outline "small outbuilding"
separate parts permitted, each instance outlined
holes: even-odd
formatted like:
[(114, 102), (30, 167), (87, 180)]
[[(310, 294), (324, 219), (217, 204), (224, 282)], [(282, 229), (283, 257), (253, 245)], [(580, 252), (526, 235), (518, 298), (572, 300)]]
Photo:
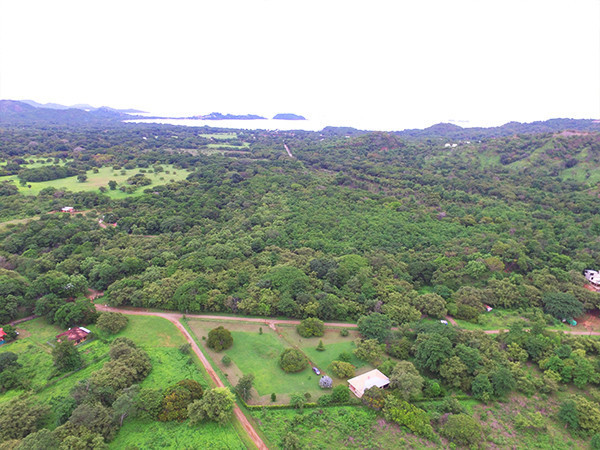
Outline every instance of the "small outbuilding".
[(86, 340), (88, 335), (90, 334), (90, 330), (86, 328), (82, 327), (72, 327), (74, 328), (69, 328), (69, 330), (60, 334), (56, 336), (57, 341), (61, 343), (64, 338), (76, 345)]
[(0, 344), (3, 344), (5, 341), (5, 337), (7, 334), (8, 333), (4, 332), (3, 328), (0, 328)]
[(600, 287), (600, 273), (597, 271), (589, 269), (586, 269), (583, 273), (585, 277), (589, 282), (591, 284), (595, 286), (596, 287)]
[(376, 369), (348, 380), (350, 390), (359, 398), (361, 398), (366, 390), (372, 387), (385, 388), (389, 386), (389, 378)]
[(74, 207), (68, 206), (66, 206), (61, 208), (61, 212), (71, 213), (74, 212)]

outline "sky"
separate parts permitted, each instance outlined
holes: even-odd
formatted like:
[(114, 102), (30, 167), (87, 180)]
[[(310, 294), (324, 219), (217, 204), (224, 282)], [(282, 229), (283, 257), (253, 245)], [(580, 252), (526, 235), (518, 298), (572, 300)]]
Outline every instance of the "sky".
[(120, 108), (135, 108), (159, 114), (192, 115), (214, 112), (270, 115), (289, 112), (332, 123), (376, 129), (422, 128), (439, 122), (452, 122), (462, 126), (491, 126), (513, 121), (527, 122), (559, 117), (600, 119), (600, 0), (424, 0), (420, 1), (254, 0), (167, 1), (109, 0), (0, 0), (0, 99), (26, 99), (70, 105), (79, 103)]

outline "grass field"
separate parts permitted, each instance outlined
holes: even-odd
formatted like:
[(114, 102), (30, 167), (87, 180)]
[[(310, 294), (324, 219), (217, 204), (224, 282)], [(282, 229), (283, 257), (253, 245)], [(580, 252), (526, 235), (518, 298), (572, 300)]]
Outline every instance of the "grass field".
[[(21, 193), (27, 195), (37, 195), (42, 190), (49, 187), (68, 190), (73, 192), (88, 191), (97, 191), (101, 186), (108, 187), (108, 182), (112, 180), (116, 181), (119, 186), (125, 183), (127, 179), (136, 174), (141, 173), (139, 168), (130, 170), (125, 170), (123, 175), (121, 170), (115, 170), (111, 167), (101, 167), (97, 174), (90, 171), (87, 172), (88, 180), (82, 183), (78, 182), (76, 176), (42, 182), (34, 182), (28, 183), (28, 186), (21, 186), (19, 181), (16, 175), (3, 177), (0, 177), (0, 181), (12, 181), (18, 186)], [(154, 186), (166, 184), (170, 182), (184, 180), (190, 172), (183, 169), (176, 169), (172, 166), (168, 165), (164, 165), (165, 172), (155, 173), (151, 173), (146, 169), (145, 176), (152, 180), (152, 185), (139, 187), (133, 194), (126, 194), (118, 189), (114, 190), (107, 190), (106, 195), (116, 199), (142, 195), (144, 190)]]
[(126, 422), (114, 441), (109, 444), (109, 448), (126, 450), (135, 449), (163, 449), (167, 448), (182, 449), (246, 449), (246, 447), (232, 428), (232, 425), (222, 426), (212, 422), (195, 427), (189, 427), (187, 423), (169, 422), (165, 423), (161, 422), (142, 421), (137, 419)]
[[(506, 329), (513, 323), (524, 319), (520, 314), (514, 311), (495, 308), (492, 312), (487, 312), (480, 315), (477, 324), (472, 323), (461, 319), (455, 319), (458, 325), (459, 326), (467, 330), (487, 330)], [(563, 323), (556, 321), (555, 324), (549, 325), (548, 328), (567, 331), (568, 330), (572, 330), (573, 328)]]
[[(323, 338), (302, 339), (297, 333), (294, 326), (277, 326), (278, 333), (261, 323), (194, 320), (188, 318), (188, 324), (203, 346), (203, 351), (226, 376), (231, 384), (235, 385), (243, 374), (253, 374), (255, 378), (254, 384), (255, 394), (251, 402), (257, 404), (270, 404), (270, 393), (277, 393), (277, 403), (287, 403), (293, 393), (310, 393), (313, 400), (326, 393), (317, 385), (321, 375), (317, 375), (308, 367), (299, 373), (291, 374), (283, 372), (279, 365), (279, 356), (285, 348), (294, 346), (300, 348), (308, 358), (310, 362), (321, 370), (322, 375), (327, 373), (330, 362), (336, 359), (341, 352), (352, 352), (355, 347), (353, 340), (359, 335), (354, 331), (347, 337), (341, 337), (338, 329), (328, 330)], [(208, 332), (221, 324), (231, 331), (234, 341), (232, 348), (218, 353), (208, 348), (202, 338), (208, 336)], [(357, 374), (370, 370), (371, 366), (353, 356), (351, 361), (357, 368)], [(323, 340), (326, 349), (323, 353), (316, 351), (319, 339)], [(229, 366), (225, 366), (221, 360), (227, 354), (234, 362)], [(342, 380), (332, 376), (335, 385), (345, 384), (347, 380)], [(263, 334), (259, 334), (259, 329), (262, 325)]]
[[(19, 354), (19, 360), (32, 378), (32, 388), (36, 389), (35, 400), (48, 404), (54, 397), (67, 396), (76, 382), (87, 378), (108, 360), (109, 343), (103, 343), (99, 338), (77, 346), (87, 363), (99, 357), (99, 360), (82, 370), (69, 374), (63, 378), (47, 379), (53, 371), (51, 352), (55, 336), (65, 330), (49, 324), (44, 319), (40, 318), (17, 325), (21, 335), (17, 341), (0, 346), (0, 352), (9, 351)], [(185, 378), (193, 379), (199, 382), (206, 388), (211, 387), (204, 370), (195, 357), (191, 361), (188, 356), (181, 353), (178, 348), (186, 342), (182, 334), (168, 321), (159, 317), (129, 316), (128, 326), (118, 334), (110, 337), (111, 340), (120, 336), (128, 337), (147, 352), (151, 360), (152, 370), (140, 386), (163, 389)], [(110, 448), (198, 448), (245, 448), (233, 424), (222, 427), (212, 424), (191, 428), (185, 423), (168, 423), (146, 422), (135, 419), (126, 422), (114, 441), (109, 444)], [(0, 396), (0, 404), (24, 392), (20, 390), (12, 390)], [(89, 325), (92, 332), (100, 333), (93, 325)], [(50, 424), (54, 424), (54, 417), (50, 417)]]

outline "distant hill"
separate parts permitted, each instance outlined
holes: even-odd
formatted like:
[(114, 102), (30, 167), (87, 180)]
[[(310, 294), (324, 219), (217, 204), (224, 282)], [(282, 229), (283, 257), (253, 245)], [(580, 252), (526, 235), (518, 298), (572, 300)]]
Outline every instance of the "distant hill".
[(306, 120), (306, 118), (300, 115), (293, 114), (289, 113), (281, 113), (274, 116), (273, 119), (278, 120)]
[(81, 109), (71, 108), (64, 109), (56, 107), (37, 107), (27, 103), (13, 100), (0, 100), (0, 124), (16, 124), (37, 123), (60, 124), (84, 124), (115, 121), (113, 122), (120, 122), (121, 120), (133, 118), (131, 116), (113, 109), (107, 108), (98, 108), (92, 111), (86, 111)]
[(27, 104), (36, 108), (41, 108), (58, 110), (77, 109), (87, 111), (95, 111), (103, 109), (133, 114), (140, 113), (145, 112), (140, 110), (134, 109), (117, 109), (104, 106), (98, 108), (87, 104), (77, 104), (69, 106), (53, 103), (48, 103), (42, 104), (38, 102), (31, 100), (18, 100), (21, 102)]
[(192, 116), (191, 119), (206, 120), (264, 120), (267, 118), (260, 116), (251, 114), (243, 115), (223, 114), (218, 112), (214, 112), (206, 115), (202, 115)]
[(539, 121), (528, 123), (510, 122), (501, 126), (484, 128), (480, 127), (464, 128), (454, 124), (446, 123), (440, 123), (424, 129), (411, 129), (395, 132), (393, 133), (404, 137), (435, 137), (451, 139), (468, 139), (473, 140), (478, 139), (510, 136), (518, 134), (547, 133), (553, 133), (565, 130), (586, 131), (594, 132), (600, 131), (600, 123), (592, 119), (551, 119), (546, 121)]

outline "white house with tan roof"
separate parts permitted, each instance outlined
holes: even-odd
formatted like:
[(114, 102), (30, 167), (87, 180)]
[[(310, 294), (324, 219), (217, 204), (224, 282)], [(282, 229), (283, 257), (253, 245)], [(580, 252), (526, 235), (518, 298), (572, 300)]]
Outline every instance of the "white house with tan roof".
[(372, 387), (384, 388), (389, 385), (389, 378), (376, 369), (348, 380), (350, 390), (359, 398), (361, 398), (366, 390)]

